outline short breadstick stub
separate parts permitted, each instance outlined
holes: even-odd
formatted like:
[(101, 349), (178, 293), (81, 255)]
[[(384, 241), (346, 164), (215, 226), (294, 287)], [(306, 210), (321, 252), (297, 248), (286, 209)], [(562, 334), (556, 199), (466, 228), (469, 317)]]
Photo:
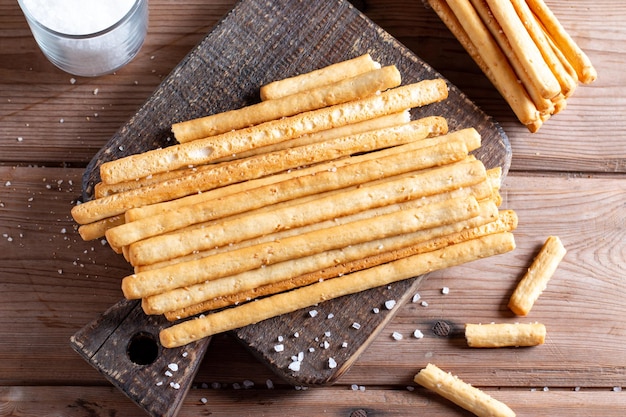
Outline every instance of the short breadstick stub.
[(549, 236), (524, 276), (517, 286), (509, 301), (508, 307), (516, 314), (522, 316), (526, 316), (530, 311), (534, 304), (542, 293), (546, 288), (549, 281), (567, 252), (558, 236)]
[(473, 324), (469, 323), (465, 325), (465, 336), (468, 346), (478, 348), (520, 347), (525, 347), (541, 345), (545, 342), (546, 330), (545, 325), (538, 323), (507, 323)]
[(481, 390), (463, 381), (456, 376), (444, 371), (435, 365), (429, 364), (414, 376), (414, 382), (424, 387), (433, 391), (463, 408), (481, 417), (513, 417), (517, 414), (505, 404), (493, 398)]

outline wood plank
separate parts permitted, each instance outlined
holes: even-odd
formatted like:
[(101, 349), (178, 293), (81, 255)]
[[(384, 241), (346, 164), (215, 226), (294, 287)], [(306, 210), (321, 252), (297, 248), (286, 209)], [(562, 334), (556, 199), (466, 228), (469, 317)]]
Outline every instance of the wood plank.
[[(190, 391), (179, 413), (179, 417), (188, 417), (201, 415), (222, 416), (259, 416), (288, 415), (295, 417), (319, 415), (343, 417), (350, 416), (404, 416), (424, 413), (436, 417), (473, 415), (433, 393), (417, 387), (412, 391), (400, 386), (389, 388), (366, 386), (364, 391), (354, 391), (348, 386), (304, 390), (284, 389), (269, 390), (263, 385), (247, 389), (225, 389), (195, 388)], [(139, 409), (116, 390), (109, 387), (81, 387), (78, 394), (74, 386), (10, 386), (0, 388), (0, 412), (4, 415), (43, 415), (41, 410), (46, 410), (47, 415), (62, 415), (68, 417), (91, 415), (136, 415)], [(558, 414), (574, 417), (586, 417), (592, 415), (601, 415), (605, 417), (622, 417), (626, 404), (626, 393), (611, 390), (525, 390), (484, 390), (490, 395), (506, 403), (520, 416), (548, 417)]]

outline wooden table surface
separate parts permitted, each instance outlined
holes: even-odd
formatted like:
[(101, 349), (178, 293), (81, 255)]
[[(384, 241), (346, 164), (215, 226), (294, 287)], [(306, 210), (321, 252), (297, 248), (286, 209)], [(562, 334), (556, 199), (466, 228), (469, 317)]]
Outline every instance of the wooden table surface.
[[(596, 66), (600, 78), (592, 85), (579, 87), (563, 112), (550, 120), (534, 135), (518, 124), (511, 111), (438, 18), (419, 1), (364, 0), (354, 3), (370, 18), (439, 71), (503, 126), (511, 141), (513, 153), (511, 169), (502, 186), (503, 206), (518, 212), (517, 249), (508, 254), (431, 274), (421, 286), (420, 295), (429, 305), (403, 304), (395, 317), (334, 386), (302, 388), (285, 385), (227, 334), (214, 337), (179, 416), (286, 415), (381, 416), (399, 415), (461, 416), (470, 414), (415, 385), (411, 378), (422, 367), (431, 361), (507, 403), (520, 416), (623, 416), (626, 403), (626, 276), (626, 71), (626, 8), (621, 0), (548, 0), (549, 5)], [(80, 196), (82, 171), (99, 148), (127, 121), (175, 66), (233, 6), (234, 0), (150, 0), (150, 25), (146, 42), (135, 60), (115, 74), (94, 78), (73, 77), (53, 67), (38, 50), (16, 1), (0, 0), (0, 416), (136, 416), (144, 413), (70, 348), (69, 337), (121, 299), (120, 279), (130, 271), (127, 263), (99, 241), (82, 242), (69, 212)], [(569, 251), (529, 318), (544, 323), (549, 331), (545, 345), (533, 348), (475, 350), (466, 347), (462, 339), (436, 337), (431, 326), (441, 319), (456, 324), (468, 322), (516, 321), (506, 307), (507, 297), (547, 235), (559, 235)], [(416, 328), (424, 331), (424, 339), (409, 337)], [(390, 335), (397, 331), (406, 336), (397, 342)]]

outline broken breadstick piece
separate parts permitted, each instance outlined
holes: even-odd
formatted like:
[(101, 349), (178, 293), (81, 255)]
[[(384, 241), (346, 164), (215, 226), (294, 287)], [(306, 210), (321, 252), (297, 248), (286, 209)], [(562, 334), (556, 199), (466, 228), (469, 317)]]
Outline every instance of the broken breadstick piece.
[(472, 347), (481, 348), (515, 347), (526, 346), (536, 346), (545, 343), (546, 330), (545, 325), (538, 323), (527, 324), (519, 323), (504, 323), (482, 324), (473, 324), (469, 323), (465, 325), (465, 336), (468, 346)]
[(277, 99), (289, 95), (308, 90), (313, 88), (330, 84), (373, 70), (380, 68), (380, 64), (372, 59), (369, 53), (363, 55), (327, 66), (313, 71), (275, 81), (261, 86), (260, 91), (261, 100)]
[(421, 370), (414, 376), (414, 381), (420, 385), (433, 391), (456, 404), (480, 417), (515, 417), (515, 413), (505, 404), (493, 398), (479, 389), (463, 381), (456, 376), (444, 371), (432, 364), (428, 364), (425, 368)]
[(535, 302), (544, 290), (559, 264), (567, 252), (560, 239), (555, 236), (550, 236), (546, 241), (512, 295), (508, 304), (508, 306), (516, 315), (525, 316), (529, 313)]

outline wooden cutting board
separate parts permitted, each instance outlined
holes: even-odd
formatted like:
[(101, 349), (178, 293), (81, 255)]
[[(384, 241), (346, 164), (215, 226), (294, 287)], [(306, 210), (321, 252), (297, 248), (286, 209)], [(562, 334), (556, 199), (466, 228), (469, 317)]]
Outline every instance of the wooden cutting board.
[[(84, 199), (91, 199), (94, 185), (99, 181), (99, 167), (103, 162), (175, 143), (170, 128), (173, 123), (257, 103), (259, 86), (271, 81), (305, 72), (366, 53), (384, 65), (396, 65), (403, 77), (403, 84), (442, 76), (346, 1), (331, 0), (243, 0), (236, 5), (196, 47), (178, 65), (137, 112), (96, 155), (86, 169), (83, 180)], [(261, 322), (232, 332), (256, 356), (284, 380), (295, 385), (320, 385), (332, 383), (341, 376), (393, 316), (398, 307), (414, 294), (423, 276), (326, 302), (317, 306)], [(209, 339), (178, 349), (163, 349), (158, 343), (158, 331), (169, 324), (161, 317), (146, 317), (138, 303), (123, 300), (75, 334), (71, 341), (73, 348), (150, 415), (169, 416), (175, 415), (204, 355)], [(474, 153), (488, 168), (500, 166), (507, 175), (511, 157), (510, 145), (504, 131), (451, 84), (449, 98), (444, 102), (412, 110), (413, 119), (435, 114), (446, 117), (451, 130), (473, 126), (482, 134), (483, 146)], [(299, 354), (303, 357), (299, 371), (288, 367)], [(179, 366), (171, 377), (164, 376), (172, 362)], [(387, 300), (396, 300), (396, 308), (384, 308)], [(277, 352), (276, 346), (281, 344), (285, 350)]]

